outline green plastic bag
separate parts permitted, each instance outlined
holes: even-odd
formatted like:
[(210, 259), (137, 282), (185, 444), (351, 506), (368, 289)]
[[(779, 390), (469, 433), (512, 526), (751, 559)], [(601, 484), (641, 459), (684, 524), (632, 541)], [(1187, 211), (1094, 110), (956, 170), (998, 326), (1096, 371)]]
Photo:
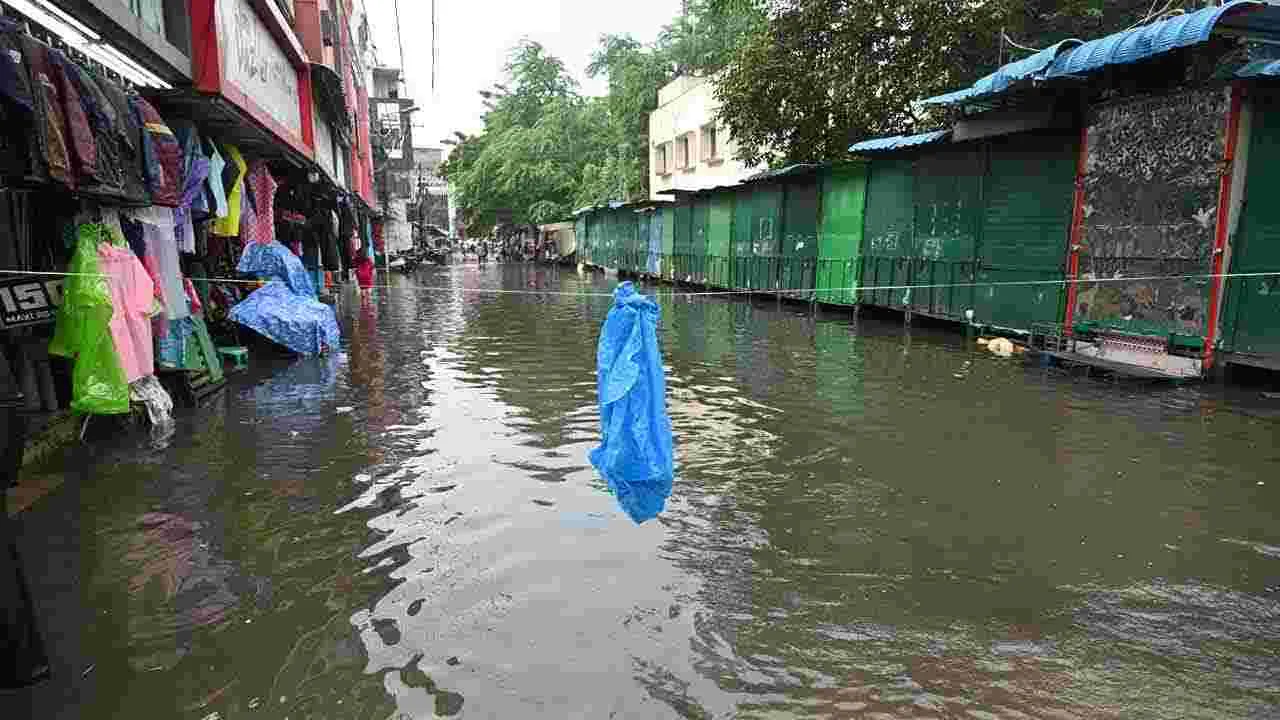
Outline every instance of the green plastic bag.
[(58, 312), (54, 336), (49, 347), (49, 353), (74, 359), (72, 411), (84, 414), (121, 414), (129, 412), (129, 388), (112, 340), (109, 325), (113, 311), (110, 292), (98, 260), (97, 243), (105, 231), (101, 225), (85, 224), (78, 228), (76, 246), (67, 268), (68, 276), (64, 282), (63, 302)]

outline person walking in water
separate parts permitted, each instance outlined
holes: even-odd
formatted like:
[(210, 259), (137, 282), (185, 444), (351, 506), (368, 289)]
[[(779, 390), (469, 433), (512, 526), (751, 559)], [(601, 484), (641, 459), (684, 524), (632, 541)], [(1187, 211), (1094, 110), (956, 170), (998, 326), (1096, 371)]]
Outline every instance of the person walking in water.
[(374, 278), (374, 265), (372, 259), (366, 254), (362, 254), (361, 258), (355, 268), (357, 279), (362, 295), (367, 295), (372, 287)]

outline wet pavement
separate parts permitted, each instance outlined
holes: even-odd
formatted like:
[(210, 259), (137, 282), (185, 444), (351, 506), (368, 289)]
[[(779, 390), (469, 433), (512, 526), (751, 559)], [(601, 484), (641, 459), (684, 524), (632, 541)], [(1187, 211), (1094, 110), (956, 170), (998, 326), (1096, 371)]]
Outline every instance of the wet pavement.
[[(1212, 386), (1155, 389), (1085, 380), (983, 353), (961, 335), (765, 301), (659, 295), (678, 463), (674, 494), (661, 518), (637, 528), (621, 512), (585, 460), (597, 437), (593, 348), (613, 281), (550, 268), (463, 265), (425, 270), (364, 302), (353, 292), (342, 299), (346, 347), (332, 357), (292, 362), (260, 358), (212, 405), (182, 417), (171, 439), (102, 442), (34, 471), (56, 489), (20, 516), (22, 545), (55, 663), (55, 680), (36, 692), (0, 699), (0, 716), (52, 718), (859, 718), (1280, 718), (1280, 427), (1274, 402)], [(471, 294), (480, 287), (519, 293)]]

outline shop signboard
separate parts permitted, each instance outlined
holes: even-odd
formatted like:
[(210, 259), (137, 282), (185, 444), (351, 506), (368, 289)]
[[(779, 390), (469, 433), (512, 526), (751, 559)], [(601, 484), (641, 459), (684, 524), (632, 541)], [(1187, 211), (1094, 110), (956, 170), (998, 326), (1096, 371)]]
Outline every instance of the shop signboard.
[(57, 308), (62, 303), (62, 278), (35, 279), (29, 277), (0, 278), (0, 328), (8, 329), (18, 327), (51, 323), (55, 320)]
[(269, 115), (273, 120), (295, 135), (301, 137), (300, 97), (298, 72), (249, 0), (220, 0), (217, 13), (218, 33), (222, 41), (223, 78), (238, 88)]
[(258, 0), (188, 0), (191, 17), (193, 79), (195, 88), (203, 94), (221, 97), (262, 128), (306, 158), (313, 158), (314, 124), (310, 72), (306, 54), (277, 3)]

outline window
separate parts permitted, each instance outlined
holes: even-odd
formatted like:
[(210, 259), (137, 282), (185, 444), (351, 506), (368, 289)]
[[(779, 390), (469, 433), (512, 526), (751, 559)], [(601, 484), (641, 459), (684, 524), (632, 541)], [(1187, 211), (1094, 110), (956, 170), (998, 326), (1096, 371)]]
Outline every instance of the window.
[(701, 161), (706, 162), (713, 162), (720, 159), (720, 149), (718, 143), (716, 124), (712, 123), (703, 127), (701, 131)]
[(675, 164), (678, 169), (685, 169), (691, 166), (690, 149), (690, 138), (689, 134), (685, 134), (676, 139), (675, 144)]
[(656, 174), (661, 175), (669, 174), (669, 143), (660, 143), (654, 149), (654, 163)]

